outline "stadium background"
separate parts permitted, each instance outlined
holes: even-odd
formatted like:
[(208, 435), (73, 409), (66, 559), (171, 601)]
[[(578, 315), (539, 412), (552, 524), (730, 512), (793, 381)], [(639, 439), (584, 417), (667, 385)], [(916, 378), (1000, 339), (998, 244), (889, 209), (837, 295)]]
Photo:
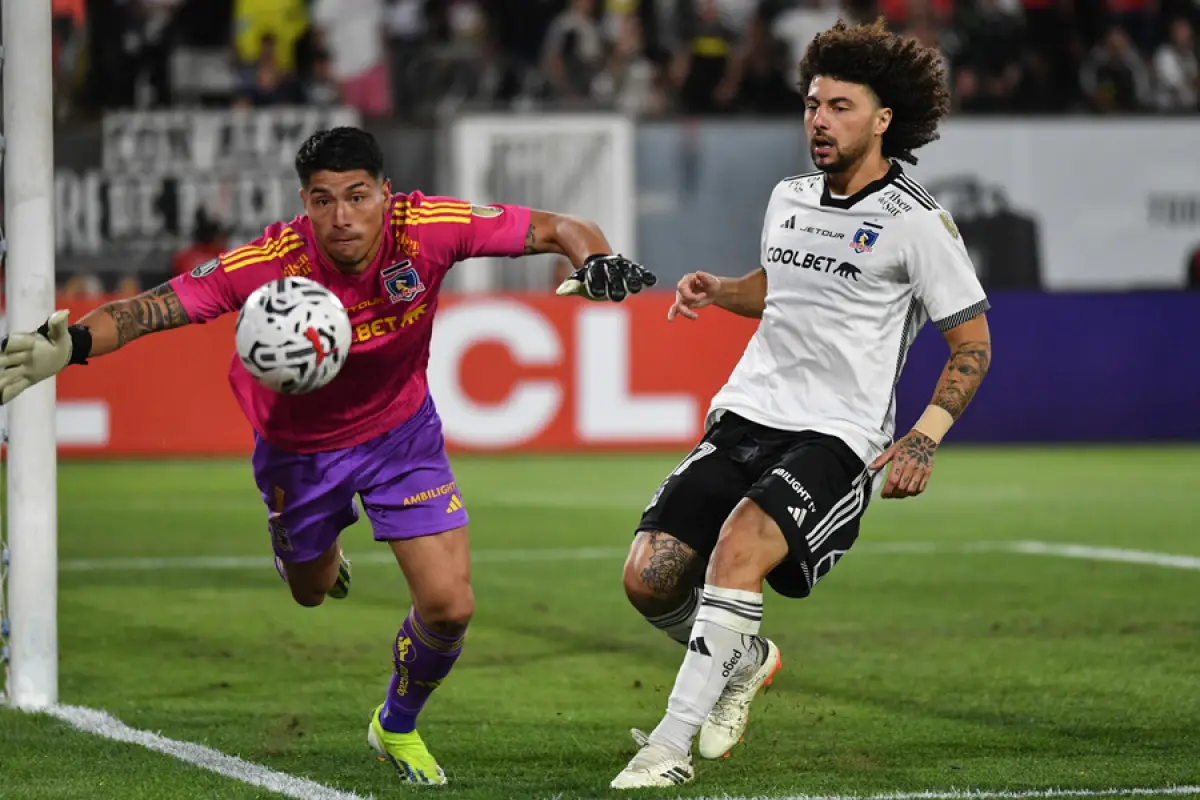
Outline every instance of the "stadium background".
[[(289, 162), (298, 142), (317, 126), (359, 120), (380, 137), (394, 187), (565, 210), (597, 219), (618, 249), (645, 262), (668, 286), (690, 269), (739, 274), (755, 266), (762, 211), (775, 180), (807, 170), (794, 67), (807, 38), (839, 17), (885, 15), (894, 28), (942, 48), (954, 99), (954, 119), (911, 171), (953, 211), (995, 305), (998, 368), (954, 438), (1002, 441), (1179, 439), (1200, 436), (1195, 369), (1181, 369), (1171, 344), (1194, 336), (1200, 269), (1200, 140), (1194, 4), (1129, 0), (852, 3), (730, 0), (636, 2), (299, 0), (55, 2), (57, 267), (64, 298), (80, 311), (106, 294), (129, 294), (258, 235), (265, 224), (301, 211)], [(542, 301), (567, 265), (540, 257), (459, 265), (447, 285), (492, 315), (442, 314), (439, 343), (454, 350), (435, 360), (434, 382), (456, 449), (684, 446), (696, 436), (708, 397), (733, 364), (750, 327), (719, 314), (692, 328), (665, 325), (659, 295), (613, 310)], [(213, 333), (186, 331), (62, 377), (62, 443), (87, 453), (243, 453), (250, 439), (220, 378), (225, 358)], [(926, 330), (902, 387), (903, 423), (920, 408), (942, 360), (941, 344)], [(138, 364), (149, 357), (181, 372), (152, 400), (129, 392)], [(597, 363), (601, 378), (572, 369), (589, 345), (625, 344)], [(215, 344), (194, 364), (163, 357), (185, 338)], [(692, 344), (713, 355), (696, 368), (673, 355)]]
[[(677, 659), (622, 603), (618, 555), (644, 502), (699, 434), (708, 400), (735, 362), (754, 324), (718, 312), (668, 326), (669, 287), (687, 270), (740, 274), (756, 266), (763, 207), (776, 180), (809, 169), (793, 72), (806, 40), (838, 18), (886, 16), (892, 28), (942, 48), (954, 101), (953, 118), (910, 170), (952, 210), (991, 297), (995, 367), (944, 449), (930, 494), (905, 506), (875, 505), (863, 533), (901, 562), (866, 559), (842, 568), (804, 609), (768, 604), (793, 647), (877, 688), (849, 698), (830, 677), (799, 671), (761, 718), (785, 731), (775, 762), (829, 791), (943, 787), (1150, 786), (1193, 780), (1199, 718), (1193, 577), (1126, 554), (1142, 548), (1196, 561), (1194, 492), (1200, 468), (1200, 71), (1192, 32), (1200, 13), (1192, 0), (739, 0), (54, 0), (56, 263), (61, 304), (79, 314), (107, 298), (135, 293), (257, 235), (268, 222), (300, 212), (290, 158), (312, 128), (359, 121), (381, 140), (393, 186), (578, 213), (599, 221), (615, 247), (658, 273), (661, 287), (616, 307), (561, 300), (551, 293), (566, 266), (549, 256), (455, 267), (438, 318), (430, 376), (481, 546), (476, 649), (464, 656), (458, 693), (437, 698), (445, 725), (474, 725), (472, 702), (537, 729), (545, 707), (526, 695), (537, 684), (557, 709), (580, 707), (560, 675), (594, 693), (567, 743), (586, 764), (542, 760), (479, 795), (595, 788), (619, 767), (610, 737), (657, 715)], [(351, 640), (340, 691), (372, 702), (398, 602), (356, 526), (360, 604), (309, 614), (291, 607), (268, 564), (266, 528), (246, 463), (251, 435), (226, 386), (233, 320), (159, 335), (59, 378), (63, 699), (111, 708), (136, 725), (234, 750), (283, 770), (360, 787), (358, 713), (313, 690), (310, 713), (294, 712), (266, 678), (295, 667), (321, 687), (320, 653)], [(901, 430), (924, 408), (945, 358), (945, 343), (928, 327), (916, 343), (899, 390)], [(36, 798), (53, 734), (0, 717), (17, 786)], [(460, 767), (484, 747), (492, 766), (527, 763), (525, 731), (499, 743), (481, 733), (440, 744)], [(570, 547), (611, 561), (601, 573), (586, 560), (507, 569), (503, 549)], [(806, 722), (818, 713), (852, 753), (818, 768)], [(1077, 568), (1013, 556), (1065, 545), (1114, 549)], [(635, 720), (603, 691), (608, 679), (657, 689)], [(537, 620), (550, 604), (558, 613), (554, 644), (509, 626), (513, 614)], [(760, 792), (753, 765), (732, 766), (719, 790)], [(141, 785), (159, 773), (104, 762), (115, 787)], [(261, 569), (183, 567), (242, 555), (262, 559)], [(491, 666), (532, 653), (553, 663), (497, 673)], [(947, 766), (963, 740), (980, 746), (976, 766)], [(897, 662), (897, 652), (937, 654), (936, 669)], [(910, 702), (944, 712), (941, 724), (909, 718)], [(986, 559), (922, 558), (964, 545)], [(572, 646), (592, 661), (562, 664)], [(343, 748), (352, 766), (321, 760)]]

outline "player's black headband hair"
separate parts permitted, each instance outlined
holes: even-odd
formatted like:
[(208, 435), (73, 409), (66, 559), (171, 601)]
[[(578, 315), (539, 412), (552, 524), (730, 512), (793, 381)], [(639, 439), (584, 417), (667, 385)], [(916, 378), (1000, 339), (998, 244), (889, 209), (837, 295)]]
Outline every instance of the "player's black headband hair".
[(318, 131), (308, 138), (298, 151), (295, 161), (296, 172), (303, 186), (307, 187), (313, 175), (319, 171), (344, 172), (363, 170), (379, 181), (383, 175), (383, 153), (374, 137), (365, 130), (352, 127), (337, 127), (330, 130)]
[(801, 63), (800, 87), (807, 95), (813, 78), (819, 75), (846, 82), (864, 85), (872, 90), (882, 106), (893, 110), (892, 120), (882, 138), (883, 156), (917, 164), (915, 150), (939, 138), (936, 126), (949, 112), (950, 97), (946, 85), (939, 51), (888, 31), (882, 17), (871, 24), (850, 26), (841, 21), (815, 37), (808, 47)]

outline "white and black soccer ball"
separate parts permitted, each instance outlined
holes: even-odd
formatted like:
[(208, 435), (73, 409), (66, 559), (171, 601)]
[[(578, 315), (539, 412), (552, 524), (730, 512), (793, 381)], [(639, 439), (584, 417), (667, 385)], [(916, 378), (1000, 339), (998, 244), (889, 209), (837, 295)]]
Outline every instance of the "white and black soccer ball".
[(301, 277), (285, 277), (263, 284), (248, 297), (238, 316), (236, 326), (236, 349), (242, 363), (250, 374), (262, 385), (274, 391), (289, 395), (305, 394), (326, 386), (338, 375), (348, 356), (352, 335), (349, 317), (341, 301), (327, 288), (310, 279)]

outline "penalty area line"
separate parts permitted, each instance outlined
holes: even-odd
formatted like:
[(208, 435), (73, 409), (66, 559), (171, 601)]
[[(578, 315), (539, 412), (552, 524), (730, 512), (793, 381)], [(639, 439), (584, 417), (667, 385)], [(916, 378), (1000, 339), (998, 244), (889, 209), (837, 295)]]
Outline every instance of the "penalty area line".
[(1094, 789), (978, 790), (969, 789), (898, 792), (858, 795), (849, 794), (817, 795), (808, 794), (739, 796), (725, 795), (694, 798), (694, 800), (1051, 800), (1059, 798), (1158, 797), (1200, 797), (1200, 785), (1180, 785), (1176, 786)]
[(58, 719), (83, 732), (119, 742), (135, 744), (229, 778), (298, 800), (373, 800), (373, 796), (365, 796), (332, 788), (309, 780), (282, 773), (199, 744), (171, 739), (149, 731), (132, 728), (106, 712), (93, 708), (62, 705), (55, 705), (40, 712)]

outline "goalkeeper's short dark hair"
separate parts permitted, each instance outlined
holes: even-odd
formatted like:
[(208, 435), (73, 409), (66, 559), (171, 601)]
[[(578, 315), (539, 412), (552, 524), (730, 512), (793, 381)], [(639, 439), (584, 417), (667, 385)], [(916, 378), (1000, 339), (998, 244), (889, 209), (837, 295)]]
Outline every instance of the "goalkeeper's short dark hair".
[(302, 185), (307, 187), (313, 175), (319, 171), (346, 172), (364, 170), (377, 180), (382, 179), (384, 162), (382, 151), (372, 134), (357, 127), (336, 127), (329, 130), (318, 131), (308, 138), (300, 148), (295, 159), (295, 168)]
[(889, 32), (882, 17), (873, 23), (851, 26), (841, 21), (815, 37), (807, 49), (800, 65), (800, 87), (805, 94), (817, 75), (870, 87), (882, 106), (892, 108), (893, 116), (882, 142), (883, 156), (917, 164), (915, 150), (939, 138), (936, 126), (949, 113), (950, 97), (945, 81), (941, 55), (937, 48), (925, 46), (914, 40)]

